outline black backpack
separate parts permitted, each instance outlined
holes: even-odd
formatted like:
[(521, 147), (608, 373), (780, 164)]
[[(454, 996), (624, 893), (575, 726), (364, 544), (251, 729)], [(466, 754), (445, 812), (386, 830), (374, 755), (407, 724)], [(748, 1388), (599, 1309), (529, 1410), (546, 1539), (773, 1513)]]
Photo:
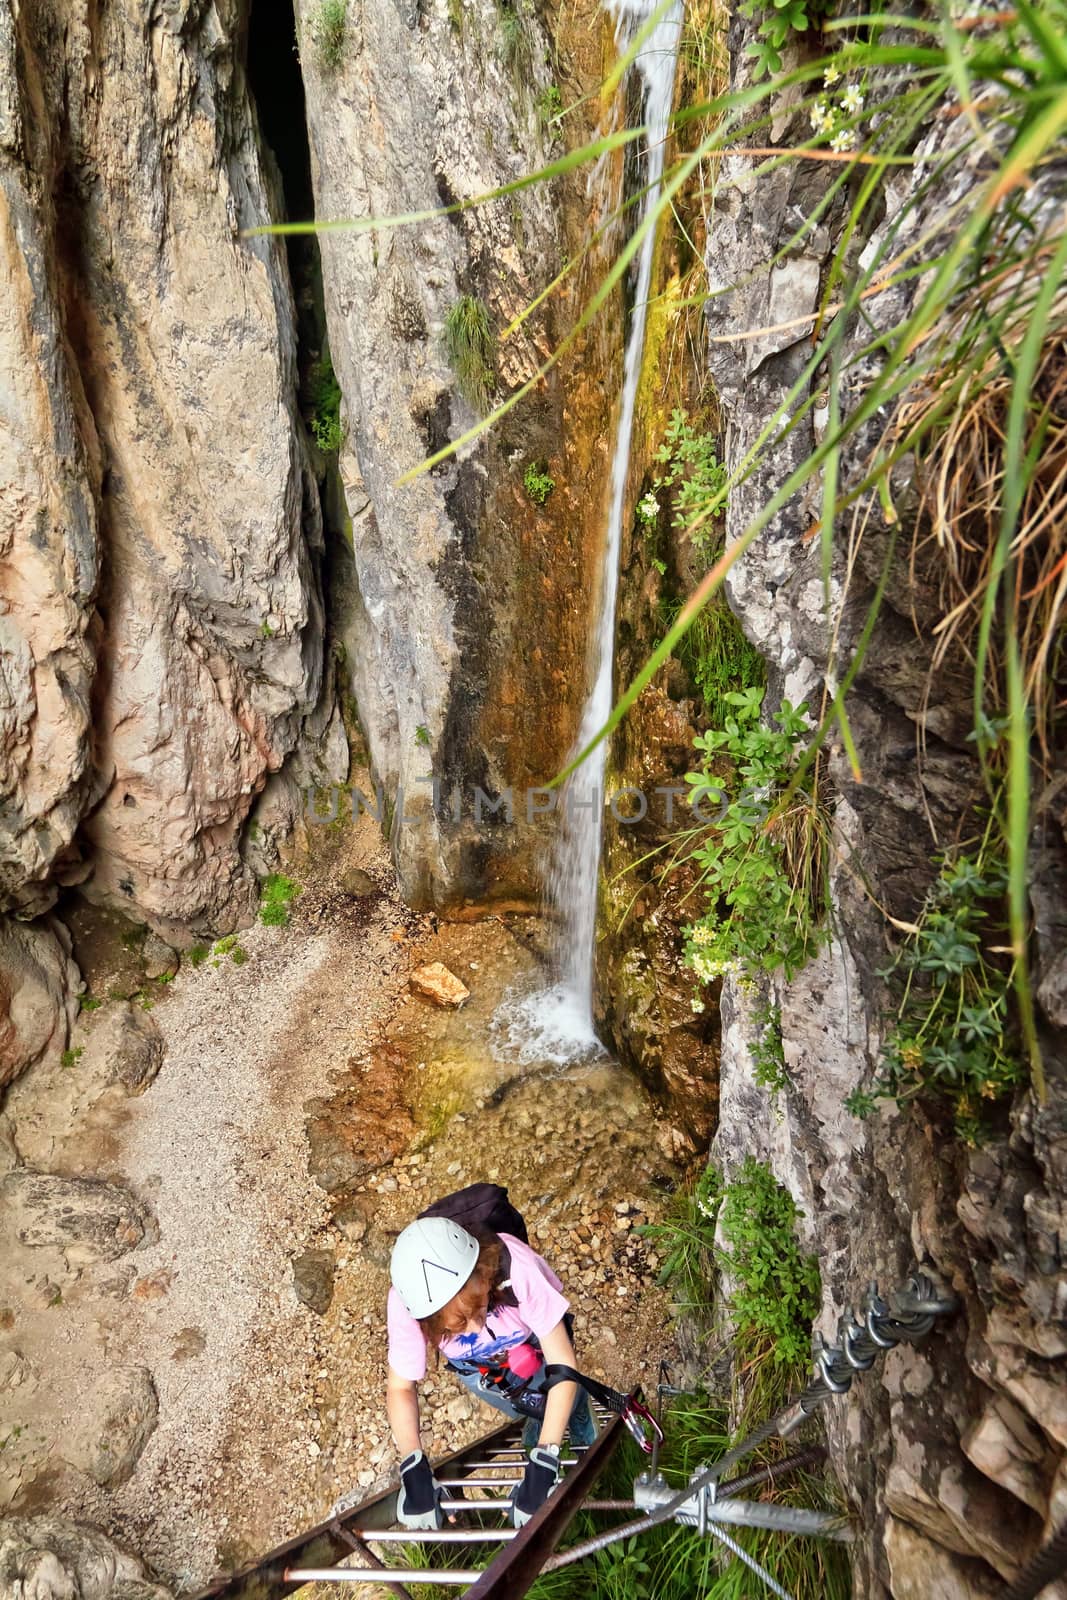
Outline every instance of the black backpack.
[(466, 1228), (481, 1227), (497, 1234), (505, 1232), (520, 1239), (524, 1243), (529, 1244), (528, 1230), (523, 1217), (508, 1199), (507, 1189), (497, 1184), (484, 1182), (470, 1185), (438, 1200), (419, 1214), (420, 1218), (447, 1218)]

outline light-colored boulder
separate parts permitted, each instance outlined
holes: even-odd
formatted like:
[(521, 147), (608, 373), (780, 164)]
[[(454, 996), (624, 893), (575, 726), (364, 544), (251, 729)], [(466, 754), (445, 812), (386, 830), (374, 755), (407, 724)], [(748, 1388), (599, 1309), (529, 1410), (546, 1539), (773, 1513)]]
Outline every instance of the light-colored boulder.
[(70, 956), (70, 939), (62, 925), (53, 919), (28, 924), (0, 916), (0, 1087), (12, 1081), (27, 1067), (46, 1058), (57, 1059), (65, 1047), (78, 1009), (74, 992), (80, 983), (78, 970)]
[(158, 1072), (164, 1057), (163, 1037), (155, 1020), (142, 1009), (127, 1003), (116, 1003), (107, 1006), (94, 1018), (92, 1028), (78, 1063), (79, 1076), (102, 1089), (111, 1085), (121, 1085), (129, 1095), (138, 1095), (144, 1092)]
[(69, 1178), (17, 1169), (0, 1180), (0, 1217), (5, 1235), (14, 1236), (25, 1248), (60, 1250), (70, 1268), (119, 1258), (155, 1233), (155, 1223), (147, 1207), (125, 1188), (98, 1178)]
[(471, 991), (443, 963), (435, 962), (420, 967), (413, 972), (410, 979), (412, 989), (444, 1007), (460, 1007), (469, 997)]
[(89, 1525), (50, 1515), (0, 1518), (0, 1592), (6, 1600), (171, 1600), (172, 1591), (152, 1581), (138, 1558)]
[(129, 1479), (157, 1423), (158, 1400), (150, 1372), (143, 1365), (109, 1371), (98, 1377), (86, 1393), (78, 1397), (78, 1406), (70, 1427), (61, 1437), (59, 1448), (65, 1460), (86, 1473), (101, 1487), (115, 1487)]

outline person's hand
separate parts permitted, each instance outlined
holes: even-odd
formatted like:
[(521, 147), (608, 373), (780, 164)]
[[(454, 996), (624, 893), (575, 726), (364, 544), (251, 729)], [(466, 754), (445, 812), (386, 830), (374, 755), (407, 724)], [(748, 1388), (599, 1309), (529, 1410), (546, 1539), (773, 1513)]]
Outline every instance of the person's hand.
[(442, 1521), (439, 1499), (440, 1491), (425, 1455), (419, 1450), (413, 1452), (402, 1461), (400, 1466), (401, 1486), (397, 1502), (397, 1519), (407, 1529), (439, 1529)]
[(514, 1527), (520, 1528), (539, 1510), (558, 1481), (560, 1473), (559, 1459), (560, 1449), (559, 1445), (535, 1446), (530, 1452), (523, 1480), (514, 1494), (512, 1504), (512, 1522)]

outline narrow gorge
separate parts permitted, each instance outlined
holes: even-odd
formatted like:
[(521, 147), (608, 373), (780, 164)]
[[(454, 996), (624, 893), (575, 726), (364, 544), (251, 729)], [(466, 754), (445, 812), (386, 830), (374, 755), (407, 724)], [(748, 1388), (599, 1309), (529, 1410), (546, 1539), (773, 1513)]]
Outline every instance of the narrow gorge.
[[(493, 1593), (547, 1600), (784, 1594), (799, 1600), (1067, 1600), (1067, 660), (1065, 3), (849, 11), (822, 0), (573, 0), (0, 0), (0, 1600), (145, 1600), (296, 1592), (266, 1553), (401, 1489), (387, 1298), (399, 1235), (431, 1202), (474, 1183), (504, 1184), (563, 1290), (580, 1370), (663, 1414), (659, 1480), (627, 1437), (590, 1492), (620, 1526), (743, 1440), (822, 1373), (800, 1432), (759, 1444), (756, 1513), (732, 1543), (671, 1521), (535, 1576), (555, 1545), (590, 1535), (592, 1511), (540, 1540), (538, 1565)], [(437, 1357), (420, 1387), (423, 1450), (437, 1470), (499, 1422)], [(416, 1537), (367, 1561), (406, 1558), (412, 1600), (446, 1582)], [(910, 1343), (897, 1292), (918, 1272), (937, 1307)], [(832, 1539), (775, 1533), (793, 1515), (824, 1519)]]

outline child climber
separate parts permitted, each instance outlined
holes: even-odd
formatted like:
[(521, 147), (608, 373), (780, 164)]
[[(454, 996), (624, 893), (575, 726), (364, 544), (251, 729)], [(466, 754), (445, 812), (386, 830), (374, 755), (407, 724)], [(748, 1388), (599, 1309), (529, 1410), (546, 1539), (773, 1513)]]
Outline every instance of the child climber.
[[(409, 1528), (440, 1527), (439, 1491), (421, 1446), (417, 1385), (425, 1376), (428, 1345), (445, 1357), (447, 1366), (482, 1400), (513, 1417), (525, 1415), (506, 1395), (544, 1389), (546, 1363), (575, 1367), (575, 1354), (565, 1319), (570, 1308), (560, 1282), (546, 1262), (516, 1234), (458, 1222), (447, 1216), (423, 1216), (404, 1229), (393, 1247), (387, 1313), (388, 1337), (387, 1413), (395, 1441), (403, 1458), (397, 1516)], [(512, 1499), (512, 1524), (521, 1527), (545, 1501), (559, 1477), (559, 1453), (566, 1428), (573, 1446), (590, 1445), (597, 1434), (586, 1392), (571, 1381), (547, 1387), (542, 1418), (527, 1417), (522, 1442), (529, 1455), (524, 1477)], [(498, 1380), (490, 1390), (483, 1386), (483, 1368)]]

